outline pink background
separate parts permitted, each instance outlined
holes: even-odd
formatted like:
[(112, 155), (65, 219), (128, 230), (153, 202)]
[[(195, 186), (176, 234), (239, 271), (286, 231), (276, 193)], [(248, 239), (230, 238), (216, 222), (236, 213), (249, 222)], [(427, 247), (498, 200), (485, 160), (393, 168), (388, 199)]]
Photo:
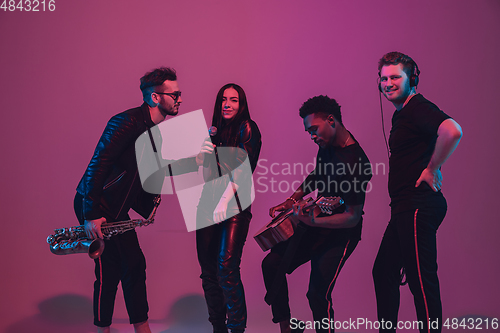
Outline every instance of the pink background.
[[(340, 102), (345, 124), (361, 144), (373, 164), (388, 163), (381, 128), (379, 96), (376, 86), (378, 59), (386, 52), (397, 50), (413, 56), (422, 71), (418, 90), (461, 124), (465, 135), (457, 150), (443, 167), (444, 191), (450, 209), (438, 233), (438, 260), (445, 319), (463, 316), (500, 317), (499, 265), (498, 261), (500, 224), (495, 216), (498, 199), (498, 103), (500, 4), (497, 0), (459, 1), (286, 1), (95, 1), (56, 1), (55, 12), (0, 12), (0, 108), (3, 117), (1, 137), (1, 206), (2, 228), (0, 248), (2, 255), (0, 331), (11, 332), (90, 331), (93, 262), (84, 255), (53, 256), (44, 240), (56, 228), (77, 225), (72, 206), (76, 185), (84, 171), (107, 120), (116, 113), (141, 104), (139, 78), (150, 69), (163, 65), (177, 69), (184, 102), (180, 114), (202, 108), (210, 120), (216, 93), (223, 84), (234, 81), (246, 89), (250, 110), (262, 133), (261, 163), (311, 163), (318, 149), (305, 132), (297, 110), (307, 98), (324, 93)], [(197, 332), (196, 325), (206, 328), (206, 316), (195, 249), (195, 234), (186, 232), (176, 196), (164, 196), (155, 225), (137, 231), (148, 263), (147, 282), (153, 332)], [(389, 214), (386, 172), (373, 176), (373, 190), (367, 195), (363, 238), (340, 275), (333, 294), (337, 321), (362, 318), (377, 320), (371, 269)], [(265, 293), (260, 266), (264, 254), (251, 236), (269, 220), (268, 209), (292, 193), (269, 190), (265, 193), (257, 193), (249, 237), (243, 254), (242, 271), (249, 311), (248, 332), (277, 332), (279, 328), (272, 323), (270, 308), (262, 301)], [(306, 320), (312, 319), (305, 296), (309, 266), (305, 265), (289, 277), (293, 316)], [(115, 332), (129, 331), (122, 293), (118, 293), (115, 311)], [(402, 291), (400, 319), (415, 320), (412, 296), (406, 286)], [(303, 175), (262, 175), (281, 183), (302, 180)], [(389, 130), (393, 106), (384, 100), (385, 127)]]

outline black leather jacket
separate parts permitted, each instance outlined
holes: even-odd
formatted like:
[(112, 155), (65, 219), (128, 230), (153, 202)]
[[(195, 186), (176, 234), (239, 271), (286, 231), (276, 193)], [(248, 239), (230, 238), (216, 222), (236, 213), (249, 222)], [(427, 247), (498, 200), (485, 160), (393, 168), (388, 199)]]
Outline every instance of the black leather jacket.
[[(135, 143), (138, 137), (148, 129), (155, 125), (151, 119), (148, 106), (144, 103), (141, 107), (133, 108), (113, 116), (109, 121), (98, 143), (92, 158), (77, 188), (77, 192), (83, 196), (83, 215), (85, 220), (92, 220), (104, 217), (115, 221), (128, 219), (128, 211), (132, 208), (143, 217), (147, 217), (153, 208), (153, 200), (156, 195), (145, 192), (142, 187), (138, 171), (138, 165), (135, 154)], [(196, 171), (198, 167), (194, 157), (183, 160), (183, 169), (187, 172)]]
[[(222, 174), (226, 174), (229, 173), (242, 164), (244, 160), (248, 157), (252, 173), (255, 169), (257, 164), (262, 144), (261, 139), (261, 134), (257, 125), (253, 120), (249, 119), (242, 122), (235, 138), (228, 137), (229, 133), (228, 130), (212, 138), (213, 143), (218, 147), (224, 147), (225, 157), (219, 156), (219, 164)], [(210, 180), (219, 177), (216, 167), (212, 165), (216, 160), (208, 158), (204, 166), (209, 168), (210, 175), (205, 177), (205, 180)], [(228, 150), (228, 147), (236, 147), (242, 150)], [(246, 152), (243, 156), (239, 153), (243, 151)]]
[[(200, 203), (198, 209), (203, 209), (211, 213), (219, 201), (222, 194), (226, 188), (230, 179), (239, 186), (238, 193), (241, 201), (246, 202), (251, 202), (251, 188), (252, 174), (256, 167), (262, 145), (261, 134), (257, 125), (253, 120), (249, 119), (242, 122), (236, 136), (229, 137), (229, 131), (224, 131), (211, 140), (218, 148), (218, 164), (215, 157), (205, 157), (204, 170), (203, 168), (205, 183), (202, 194), (203, 199)], [(251, 172), (241, 172), (237, 169), (247, 158), (251, 168)], [(232, 149), (234, 147), (240, 149)], [(229, 177), (224, 175), (232, 175)]]

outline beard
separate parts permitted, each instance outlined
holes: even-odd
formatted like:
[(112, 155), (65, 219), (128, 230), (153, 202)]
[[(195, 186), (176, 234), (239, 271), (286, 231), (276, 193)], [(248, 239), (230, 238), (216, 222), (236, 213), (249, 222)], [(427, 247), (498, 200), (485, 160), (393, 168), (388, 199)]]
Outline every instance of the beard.
[(170, 107), (166, 108), (162, 107), (164, 106), (159, 105), (159, 109), (162, 114), (164, 117), (168, 115), (170, 116), (174, 116), (178, 114), (178, 112), (179, 104), (175, 104)]

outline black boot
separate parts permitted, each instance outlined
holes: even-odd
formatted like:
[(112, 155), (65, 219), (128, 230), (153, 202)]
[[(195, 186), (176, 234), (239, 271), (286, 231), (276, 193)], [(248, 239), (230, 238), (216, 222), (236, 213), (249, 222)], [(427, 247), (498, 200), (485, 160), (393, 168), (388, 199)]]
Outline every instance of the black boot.
[(304, 326), (304, 328), (301, 328), (297, 327), (291, 330), (292, 333), (303, 333), (305, 330), (305, 323), (303, 321), (299, 321), (299, 325), (302, 326)]
[[(297, 333), (303, 333), (305, 330), (305, 324), (304, 322), (299, 320), (297, 324), (297, 327), (292, 329), (290, 325), (289, 321), (283, 321), (279, 323), (280, 325), (280, 329), (282, 333), (284, 332)], [(299, 328), (299, 326), (304, 326), (304, 328)]]
[(228, 332), (227, 328), (223, 329), (214, 328), (213, 333), (228, 333)]
[(221, 325), (218, 325), (213, 327), (213, 333), (228, 333), (228, 332), (227, 328), (225, 324)]
[(305, 330), (305, 328), (295, 328), (290, 331), (293, 333), (303, 333)]

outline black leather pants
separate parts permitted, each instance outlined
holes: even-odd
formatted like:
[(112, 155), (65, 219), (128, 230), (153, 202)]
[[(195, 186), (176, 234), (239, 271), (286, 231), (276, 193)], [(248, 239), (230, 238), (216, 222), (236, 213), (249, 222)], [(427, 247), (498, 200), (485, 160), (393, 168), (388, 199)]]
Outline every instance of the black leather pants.
[(227, 317), (227, 328), (234, 330), (242, 330), (246, 327), (247, 313), (244, 291), (240, 276), (240, 265), (243, 248), (247, 235), (252, 214), (248, 211), (244, 211), (218, 224), (197, 230), (196, 234), (198, 258), (201, 268), (201, 277), (209, 314), (209, 320), (214, 327), (224, 327)]

